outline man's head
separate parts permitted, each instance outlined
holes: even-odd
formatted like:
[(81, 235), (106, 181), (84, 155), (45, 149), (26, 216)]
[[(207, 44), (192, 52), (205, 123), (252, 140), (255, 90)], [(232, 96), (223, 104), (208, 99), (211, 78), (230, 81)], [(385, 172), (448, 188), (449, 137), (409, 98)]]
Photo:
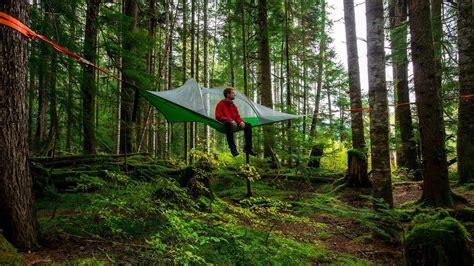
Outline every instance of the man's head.
[(223, 93), (225, 98), (230, 100), (234, 100), (235, 98), (235, 89), (232, 87), (228, 87), (224, 89)]

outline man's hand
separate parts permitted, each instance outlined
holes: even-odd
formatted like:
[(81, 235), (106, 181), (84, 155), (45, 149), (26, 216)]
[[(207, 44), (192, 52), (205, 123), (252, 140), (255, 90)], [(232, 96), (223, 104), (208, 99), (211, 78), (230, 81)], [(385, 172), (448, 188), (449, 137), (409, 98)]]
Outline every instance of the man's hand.
[(245, 128), (245, 122), (241, 122), (240, 125), (241, 128)]
[(231, 123), (233, 127), (237, 127), (237, 122), (235, 121), (231, 121)]

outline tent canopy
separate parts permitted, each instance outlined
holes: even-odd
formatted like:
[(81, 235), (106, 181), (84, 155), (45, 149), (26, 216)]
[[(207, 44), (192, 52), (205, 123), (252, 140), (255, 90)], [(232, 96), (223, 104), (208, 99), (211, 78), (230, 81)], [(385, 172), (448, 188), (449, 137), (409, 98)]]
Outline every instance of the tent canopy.
[[(153, 91), (140, 90), (140, 94), (163, 114), (169, 122), (200, 122), (208, 125), (220, 132), (225, 132), (223, 124), (215, 119), (214, 112), (216, 106), (219, 101), (223, 99), (223, 92), (224, 88), (209, 88), (201, 87), (194, 79), (190, 79), (182, 86), (175, 89), (161, 92)], [(247, 97), (236, 90), (236, 98), (234, 101), (239, 110), (240, 116), (247, 122), (255, 126), (259, 126), (295, 118), (301, 117), (301, 115), (294, 115), (283, 113), (250, 101)]]

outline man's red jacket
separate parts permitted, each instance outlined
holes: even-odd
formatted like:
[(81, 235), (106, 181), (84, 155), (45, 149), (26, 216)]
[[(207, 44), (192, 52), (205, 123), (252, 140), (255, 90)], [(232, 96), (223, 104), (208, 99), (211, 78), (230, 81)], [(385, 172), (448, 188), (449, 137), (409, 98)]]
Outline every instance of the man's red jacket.
[(239, 112), (237, 107), (233, 102), (233, 101), (226, 99), (222, 99), (217, 105), (215, 111), (215, 116), (217, 120), (221, 122), (230, 121), (236, 121), (239, 125), (244, 120), (240, 117)]

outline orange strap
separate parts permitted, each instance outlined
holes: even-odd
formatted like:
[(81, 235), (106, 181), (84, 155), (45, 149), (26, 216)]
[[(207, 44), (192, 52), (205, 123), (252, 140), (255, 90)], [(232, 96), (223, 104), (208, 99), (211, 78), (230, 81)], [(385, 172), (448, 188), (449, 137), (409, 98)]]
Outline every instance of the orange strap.
[[(106, 75), (120, 81), (123, 81), (119, 77), (115, 76), (111, 73), (101, 68), (76, 54), (61, 46), (53, 42), (44, 36), (36, 33), (24, 24), (15, 18), (3, 12), (0, 12), (0, 23), (13, 29), (17, 31), (23, 35), (33, 40), (35, 39), (39, 39), (46, 43), (50, 45), (56, 50), (64, 54), (73, 58), (82, 64), (88, 65), (92, 67)], [(131, 85), (135, 87), (132, 83)]]
[(449, 99), (458, 99), (456, 98), (462, 99), (466, 99), (474, 97), (474, 94), (466, 94), (468, 95), (453, 96), (446, 97)]

